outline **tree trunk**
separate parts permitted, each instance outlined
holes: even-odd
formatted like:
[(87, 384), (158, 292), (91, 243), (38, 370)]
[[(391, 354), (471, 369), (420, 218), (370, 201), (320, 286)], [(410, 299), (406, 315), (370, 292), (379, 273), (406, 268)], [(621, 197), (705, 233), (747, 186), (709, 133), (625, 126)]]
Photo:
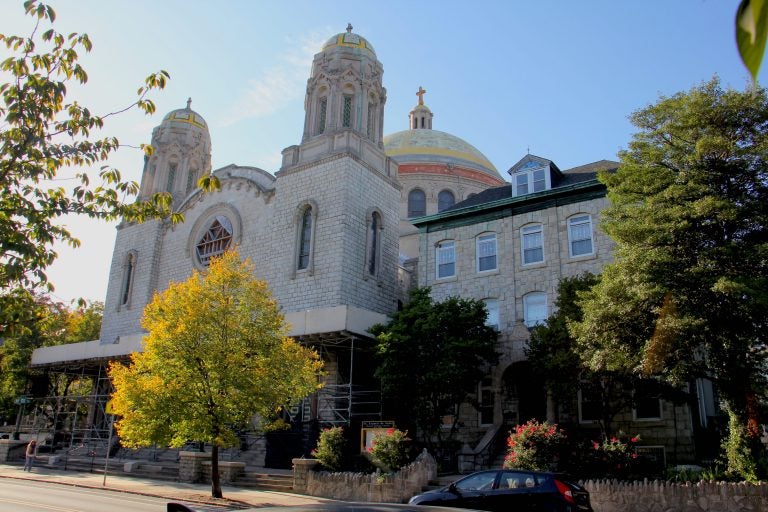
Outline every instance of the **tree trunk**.
[(211, 481), (212, 485), (211, 492), (213, 498), (221, 498), (223, 497), (220, 480), (218, 458), (219, 447), (213, 442), (211, 452)]

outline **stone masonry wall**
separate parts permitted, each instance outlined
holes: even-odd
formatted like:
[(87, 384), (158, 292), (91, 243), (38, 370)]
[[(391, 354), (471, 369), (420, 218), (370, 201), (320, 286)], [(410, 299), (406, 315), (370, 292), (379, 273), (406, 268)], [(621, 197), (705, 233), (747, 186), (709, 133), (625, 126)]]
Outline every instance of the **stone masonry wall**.
[(693, 484), (674, 484), (658, 481), (646, 482), (587, 481), (584, 485), (590, 493), (591, 504), (595, 512), (756, 512), (768, 510), (768, 483), (753, 484), (745, 483), (704, 482)]

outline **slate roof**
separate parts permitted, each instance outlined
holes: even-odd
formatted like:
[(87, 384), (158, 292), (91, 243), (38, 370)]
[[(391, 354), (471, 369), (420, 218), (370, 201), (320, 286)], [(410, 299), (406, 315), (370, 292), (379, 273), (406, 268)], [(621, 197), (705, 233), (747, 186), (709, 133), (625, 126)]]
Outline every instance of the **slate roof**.
[[(552, 188), (553, 190), (562, 187), (597, 179), (598, 171), (603, 170), (614, 171), (619, 167), (619, 162), (608, 160), (600, 160), (594, 162), (562, 171), (562, 174)], [(456, 204), (444, 211), (453, 211), (461, 209), (512, 197), (512, 185), (508, 183), (504, 185), (487, 189)]]

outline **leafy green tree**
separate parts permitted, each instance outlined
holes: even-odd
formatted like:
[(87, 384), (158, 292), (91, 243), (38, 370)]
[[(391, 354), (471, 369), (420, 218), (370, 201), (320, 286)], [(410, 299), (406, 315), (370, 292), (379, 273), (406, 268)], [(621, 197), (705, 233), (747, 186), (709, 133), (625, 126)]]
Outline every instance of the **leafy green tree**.
[(212, 261), (205, 274), (195, 273), (185, 282), (173, 284), (146, 307), (142, 324), (147, 331), (143, 352), (132, 354), (129, 367), (115, 362), (109, 370), (115, 389), (113, 400), (115, 413), (121, 417), (116, 426), (123, 445), (131, 447), (158, 444), (180, 447), (190, 440), (201, 441), (212, 445), (212, 497), (222, 497), (218, 468), (218, 448), (237, 445), (237, 432), (250, 426), (255, 414), (269, 419), (285, 404), (294, 403), (317, 389), (321, 364), (316, 353), (287, 337), (283, 317), (265, 282), (255, 279), (251, 262), (241, 262), (237, 252), (229, 252)]
[(661, 375), (670, 382), (679, 383), (698, 377), (712, 378), (733, 422), (728, 435), (744, 438), (733, 446), (748, 446), (748, 450), (731, 450), (729, 454), (749, 454), (745, 462), (729, 458), (730, 469), (751, 480), (763, 475), (757, 464), (764, 454), (759, 439), (759, 404), (765, 399), (768, 353), (765, 349), (768, 318), (768, 108), (765, 91), (760, 87), (743, 92), (723, 88), (717, 78), (635, 112), (630, 118), (638, 130), (626, 151), (620, 152), (621, 166), (616, 174), (602, 174), (612, 206), (603, 212), (603, 228), (616, 241), (615, 262), (604, 268), (600, 282), (583, 297), (584, 320), (573, 324), (573, 332), (588, 366), (595, 371), (626, 370)]
[[(0, 347), (0, 417), (11, 418), (16, 412), (14, 401), (19, 396), (27, 393), (31, 374), (29, 367), (32, 353), (38, 347), (66, 344), (98, 339), (104, 305), (100, 302), (84, 303), (74, 310), (60, 302), (54, 301), (46, 296), (33, 297), (29, 295), (25, 301), (25, 306), (29, 318), (22, 323), (14, 323), (14, 328), (8, 331)], [(71, 383), (59, 383), (63, 385), (71, 385)]]
[[(419, 288), (411, 292), (409, 300), (400, 311), (393, 314), (388, 324), (374, 326), (370, 332), (376, 336), (379, 361), (375, 374), (381, 381), (384, 394), (391, 402), (399, 425), (415, 425), (422, 440), (430, 447), (443, 448), (456, 432), (458, 419), (454, 414), (460, 404), (474, 401), (478, 384), (498, 358), (495, 348), (497, 337), (496, 329), (485, 324), (487, 313), (483, 301), (454, 297), (435, 303), (431, 297), (429, 288)], [(447, 434), (441, 427), (445, 415), (454, 415), (454, 421)]]
[[(56, 14), (51, 7), (34, 0), (26, 0), (23, 7), (35, 22), (28, 37), (0, 34), (0, 46), (7, 50), (0, 58), (0, 73), (9, 80), (0, 85), (0, 336), (4, 335), (12, 322), (27, 321), (31, 319), (21, 300), (26, 290), (51, 289), (45, 270), (56, 258), (54, 243), (65, 243), (75, 247), (80, 243), (61, 221), (62, 216), (73, 214), (108, 220), (120, 218), (137, 221), (152, 217), (171, 217), (175, 222), (181, 215), (171, 213), (170, 195), (160, 193), (147, 201), (133, 202), (132, 198), (139, 190), (134, 181), (125, 181), (119, 171), (106, 165), (110, 155), (122, 147), (115, 137), (95, 138), (94, 133), (105, 128), (107, 118), (135, 107), (152, 114), (156, 107), (147, 96), (151, 91), (164, 88), (169, 74), (161, 71), (148, 76), (138, 91), (136, 100), (115, 112), (99, 115), (77, 102), (66, 103), (66, 97), (70, 84), (86, 84), (88, 74), (78, 62), (78, 52), (89, 52), (93, 45), (86, 34), (61, 34), (52, 29)], [(68, 190), (51, 182), (62, 177), (74, 178), (76, 185)], [(215, 185), (208, 176), (200, 183), (207, 188)], [(144, 151), (151, 154), (151, 147), (144, 146)]]

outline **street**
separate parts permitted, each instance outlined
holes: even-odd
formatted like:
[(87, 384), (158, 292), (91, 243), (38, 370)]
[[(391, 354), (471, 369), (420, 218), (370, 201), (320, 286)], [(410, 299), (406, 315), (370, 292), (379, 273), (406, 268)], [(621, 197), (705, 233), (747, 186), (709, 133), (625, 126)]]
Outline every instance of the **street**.
[[(99, 512), (107, 511), (136, 512), (161, 512), (166, 510), (166, 504), (169, 499), (105, 490), (68, 486), (38, 481), (1, 478), (0, 483), (0, 510), (7, 512)], [(225, 509), (214, 505), (195, 505), (197, 510), (220, 511)]]

